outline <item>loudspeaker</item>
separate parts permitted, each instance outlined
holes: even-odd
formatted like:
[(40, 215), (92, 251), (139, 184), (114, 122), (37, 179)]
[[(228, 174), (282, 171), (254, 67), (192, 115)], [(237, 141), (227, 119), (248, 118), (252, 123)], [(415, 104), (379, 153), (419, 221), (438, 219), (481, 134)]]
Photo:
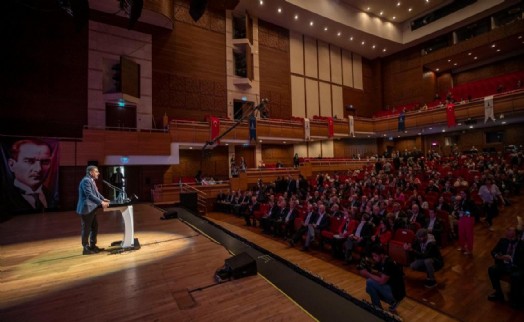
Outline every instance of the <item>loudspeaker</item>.
[(248, 276), (257, 274), (257, 268), (256, 261), (247, 253), (244, 252), (225, 260), (225, 268), (231, 272), (231, 278), (236, 279)]
[(88, 166), (94, 166), (98, 167), (98, 161), (96, 160), (89, 160), (87, 163)]

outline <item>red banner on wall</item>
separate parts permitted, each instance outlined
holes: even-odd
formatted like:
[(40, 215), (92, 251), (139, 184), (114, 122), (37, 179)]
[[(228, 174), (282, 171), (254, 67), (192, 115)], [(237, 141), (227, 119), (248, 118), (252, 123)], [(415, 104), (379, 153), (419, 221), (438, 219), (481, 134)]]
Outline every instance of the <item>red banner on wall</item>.
[(219, 136), (220, 128), (220, 121), (218, 117), (211, 116), (209, 117), (210, 127), (210, 140), (212, 141)]
[(452, 127), (456, 126), (456, 120), (454, 108), (454, 104), (450, 103), (446, 105), (447, 121), (447, 123), (448, 127)]
[(327, 118), (328, 122), (328, 137), (333, 137), (334, 135), (334, 124), (332, 116)]

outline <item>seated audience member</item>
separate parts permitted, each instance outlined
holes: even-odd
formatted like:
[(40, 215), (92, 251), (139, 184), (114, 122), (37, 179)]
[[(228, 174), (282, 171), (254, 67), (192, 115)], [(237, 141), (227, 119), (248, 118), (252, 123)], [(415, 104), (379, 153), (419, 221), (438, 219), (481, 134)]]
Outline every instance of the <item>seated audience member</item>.
[(371, 240), (371, 236), (373, 235), (374, 231), (374, 227), (370, 220), (370, 216), (368, 213), (364, 213), (361, 215), (361, 219), (354, 232), (355, 233), (350, 234), (344, 244), (345, 259), (346, 263), (352, 262), (352, 253), (354, 249), (358, 246), (367, 249)]
[(441, 246), (441, 238), (444, 227), (441, 219), (436, 216), (436, 212), (430, 208), (429, 213), (429, 218), (427, 221), (426, 227), (422, 227), (427, 229), (428, 233), (433, 235), (435, 238), (437, 245)]
[(404, 228), (408, 228), (421, 226), (419, 227), (425, 227), (426, 225), (426, 216), (421, 212), (419, 207), (417, 204), (413, 204), (411, 208), (411, 212), (408, 215), (407, 227)]
[(440, 196), (437, 202), (434, 207), (435, 210), (439, 210), (448, 212), (449, 214), (453, 210), (450, 204), (446, 202), (445, 198), (442, 196)]
[[(257, 196), (251, 196), (251, 199), (247, 207), (247, 208), (242, 214), (244, 217), (246, 226), (255, 226), (256, 228), (256, 219), (254, 215), (254, 212), (260, 209), (260, 204), (257, 200)], [(253, 219), (253, 223), (251, 223), (251, 219)]]
[(302, 237), (308, 230), (309, 224), (315, 222), (316, 222), (317, 217), (318, 215), (314, 208), (313, 204), (309, 203), (308, 202), (307, 208), (307, 212), (302, 222), (300, 227), (296, 230), (292, 237), (288, 240), (289, 245), (293, 247)]
[(329, 218), (326, 212), (324, 203), (318, 206), (318, 214), (314, 221), (308, 224), (308, 229), (305, 242), (302, 251), (308, 251), (311, 243), (316, 237), (321, 235), (321, 231), (329, 227)]
[(493, 217), (498, 216), (498, 202), (500, 198), (501, 203), (501, 207), (504, 207), (504, 201), (501, 193), (497, 185), (494, 184), (492, 177), (487, 177), (484, 184), (479, 188), (478, 195), (482, 199), (484, 208), (486, 215), (486, 222), (488, 225), (490, 231), (493, 231), (492, 224)]
[(443, 267), (444, 263), (443, 258), (433, 236), (428, 234), (427, 230), (421, 227), (416, 234), (416, 239), (413, 244), (406, 243), (403, 248), (409, 252), (414, 256), (415, 260), (409, 265), (413, 270), (420, 271), (424, 271), (428, 274), (424, 284), (425, 287), (430, 288), (436, 287), (437, 283), (435, 279), (435, 272)]
[(351, 233), (355, 231), (358, 222), (354, 219), (355, 209), (357, 208), (352, 208), (352, 210), (348, 212), (349, 211), (344, 212), (343, 222), (340, 226), (338, 232), (333, 237), (333, 239), (326, 239), (326, 241), (330, 243), (332, 247), (332, 253), (334, 257), (339, 258), (343, 257), (342, 247), (347, 238)]
[(394, 218), (394, 215), (390, 213), (385, 216), (387, 217), (380, 221), (377, 227), (375, 234), (371, 238), (371, 247), (380, 246), (386, 249), (388, 244), (392, 237), (392, 226), (389, 224), (393, 221), (388, 218)]
[(517, 307), (519, 299), (522, 295), (524, 272), (524, 241), (517, 239), (516, 229), (511, 227), (506, 230), (506, 236), (500, 239), (491, 252), (491, 254), (496, 263), (488, 269), (488, 273), (494, 292), (487, 297), (491, 301), (504, 301), (504, 296), (501, 288), (500, 281), (503, 276), (509, 276), (511, 289), (509, 298), (512, 306)]
[(273, 223), (278, 217), (281, 211), (280, 207), (279, 207), (275, 201), (271, 200), (270, 199), (268, 203), (269, 205), (269, 209), (267, 213), (260, 220), (260, 224), (264, 233), (269, 234), (271, 233), (271, 229), (273, 225)]
[(371, 253), (373, 264), (372, 268), (366, 265), (359, 265), (360, 274), (366, 278), (366, 291), (370, 296), (372, 304), (377, 308), (382, 309), (381, 300), (390, 305), (388, 309), (391, 313), (397, 314), (396, 308), (400, 302), (406, 295), (405, 291), (404, 276), (401, 266), (396, 263), (387, 255), (382, 247), (373, 247)]
[(275, 229), (275, 234), (282, 237), (286, 238), (290, 237), (293, 232), (294, 228), (294, 224), (295, 218), (299, 215), (296, 207), (297, 201), (295, 200), (289, 200), (289, 208), (285, 208), (285, 209), (281, 214), (280, 220), (276, 222), (274, 227)]

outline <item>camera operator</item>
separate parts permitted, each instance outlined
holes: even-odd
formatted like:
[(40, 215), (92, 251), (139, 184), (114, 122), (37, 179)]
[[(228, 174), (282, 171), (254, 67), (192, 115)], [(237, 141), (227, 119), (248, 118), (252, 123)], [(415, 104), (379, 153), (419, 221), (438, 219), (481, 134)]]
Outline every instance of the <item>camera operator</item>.
[(366, 291), (370, 296), (372, 304), (377, 308), (382, 309), (381, 300), (382, 300), (390, 305), (388, 309), (392, 314), (397, 314), (396, 308), (400, 302), (405, 296), (405, 288), (402, 267), (397, 264), (387, 255), (382, 247), (378, 246), (374, 246), (371, 251), (372, 257), (372, 262), (368, 259), (364, 259), (358, 267), (360, 274), (366, 278)]

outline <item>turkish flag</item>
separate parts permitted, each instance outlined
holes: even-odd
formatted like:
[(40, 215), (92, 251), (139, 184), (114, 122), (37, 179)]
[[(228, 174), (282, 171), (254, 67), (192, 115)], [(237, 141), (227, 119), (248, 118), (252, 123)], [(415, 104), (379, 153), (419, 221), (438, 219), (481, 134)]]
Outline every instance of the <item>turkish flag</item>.
[(450, 103), (446, 105), (447, 121), (447, 123), (448, 127), (452, 127), (456, 126), (456, 120), (454, 108), (454, 104)]
[(334, 126), (333, 119), (332, 117), (328, 117), (327, 119), (328, 123), (328, 137), (333, 137), (334, 135)]
[(209, 118), (210, 126), (210, 135), (211, 141), (212, 141), (219, 136), (220, 126), (220, 122), (219, 118), (214, 116), (210, 116)]

